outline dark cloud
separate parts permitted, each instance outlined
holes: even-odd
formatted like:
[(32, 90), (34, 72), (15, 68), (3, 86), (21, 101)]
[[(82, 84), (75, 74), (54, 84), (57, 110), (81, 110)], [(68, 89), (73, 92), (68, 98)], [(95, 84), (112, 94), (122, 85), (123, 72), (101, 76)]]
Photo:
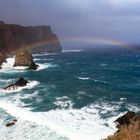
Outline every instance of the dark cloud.
[(0, 0), (0, 19), (5, 21), (9, 23), (14, 23), (26, 25), (31, 25), (50, 24), (55, 32), (61, 37), (66, 36), (92, 36), (96, 35), (100, 37), (109, 36), (107, 37), (118, 39), (130, 43), (140, 43), (140, 31), (139, 27), (140, 23), (140, 1), (138, 0), (99, 0), (41, 0)]

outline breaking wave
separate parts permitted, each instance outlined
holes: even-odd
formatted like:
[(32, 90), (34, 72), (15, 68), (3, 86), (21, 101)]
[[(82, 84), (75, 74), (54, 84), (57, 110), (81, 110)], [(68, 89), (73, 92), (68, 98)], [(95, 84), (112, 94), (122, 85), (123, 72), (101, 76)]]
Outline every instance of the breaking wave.
[[(1, 68), (0, 72), (6, 73), (21, 72), (25, 72), (28, 67), (20, 66), (13, 67), (15, 59), (14, 57), (10, 57), (12, 58), (8, 58), (5, 60), (7, 61), (2, 64), (2, 70)], [(47, 63), (38, 63), (36, 64), (40, 66), (38, 67), (37, 71), (38, 71), (49, 68), (50, 67), (55, 67), (58, 65)], [(40, 59), (37, 59), (35, 58), (36, 61)]]
[(89, 80), (91, 78), (87, 77), (78, 77), (78, 79), (83, 80)]
[[(0, 107), (8, 113), (15, 117), (19, 119), (19, 121), (25, 121), (25, 125), (28, 122), (33, 123), (38, 127), (43, 126), (41, 127), (46, 127), (53, 132), (54, 132), (61, 137), (65, 137), (69, 139), (70, 140), (78, 140), (76, 139), (85, 140), (91, 140), (95, 139), (96, 140), (100, 140), (115, 132), (116, 130), (114, 122), (115, 119), (122, 114), (118, 114), (120, 115), (114, 117), (112, 116), (105, 119), (103, 119), (100, 115), (100, 113), (107, 113), (107, 111), (111, 112), (115, 110), (116, 110), (116, 106), (103, 105), (103, 106), (92, 104), (87, 106), (80, 109), (72, 109), (74, 108), (67, 109), (59, 109), (53, 110), (46, 112), (32, 112), (30, 108), (23, 108), (9, 101), (5, 101), (7, 102), (1, 100), (0, 103)], [(54, 104), (58, 105), (62, 105), (65, 108), (65, 104), (66, 102), (71, 105), (71, 101), (67, 98), (69, 97), (57, 97), (56, 100), (57, 100)], [(63, 100), (66, 100), (64, 104)], [(24, 125), (22, 126), (19, 127), (24, 127)], [(41, 133), (43, 132), (39, 132), (37, 133)], [(25, 135), (20, 134), (23, 136)], [(41, 139), (44, 140), (46, 139)], [(58, 139), (53, 139), (56, 140)]]
[(72, 52), (80, 52), (84, 50), (62, 50), (63, 53)]

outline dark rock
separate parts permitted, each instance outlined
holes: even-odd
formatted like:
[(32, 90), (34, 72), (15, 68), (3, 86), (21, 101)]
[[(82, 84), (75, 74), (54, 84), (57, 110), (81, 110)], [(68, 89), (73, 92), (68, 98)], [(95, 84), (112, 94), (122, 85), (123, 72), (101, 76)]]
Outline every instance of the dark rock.
[(13, 122), (17, 122), (17, 119), (13, 119)]
[(17, 121), (17, 119), (13, 119), (12, 122), (7, 123), (6, 126), (7, 127), (9, 127), (15, 125), (15, 124)]
[(20, 77), (18, 81), (16, 81), (15, 85), (22, 87), (27, 85), (28, 81), (26, 80), (22, 77)]
[(9, 127), (15, 125), (15, 122), (9, 122), (11, 123), (7, 123), (6, 126), (7, 127)]
[(114, 134), (114, 135), (108, 137), (106, 140), (140, 140), (140, 114), (137, 114), (133, 112), (129, 111), (126, 114), (121, 117), (120, 117), (114, 122), (119, 122), (118, 129), (119, 130), (115, 133)]
[(27, 83), (30, 83), (22, 77), (20, 77), (18, 81), (17, 81), (13, 84), (7, 86), (2, 89), (9, 90), (13, 90), (18, 88), (19, 87), (23, 87), (27, 85)]
[(36, 70), (38, 67), (33, 60), (32, 54), (30, 53), (29, 52), (27, 49), (25, 49), (21, 51), (16, 54), (16, 56), (14, 66), (28, 66), (28, 69), (32, 70)]
[(6, 62), (6, 55), (4, 53), (0, 52), (0, 69), (3, 62)]
[(124, 125), (124, 124), (128, 125), (135, 116), (135, 112), (128, 111), (126, 114), (120, 117), (116, 120), (114, 121), (119, 123), (118, 128), (120, 125)]
[(28, 68), (30, 70), (36, 70), (39, 66), (40, 65), (36, 65), (34, 62), (30, 64)]

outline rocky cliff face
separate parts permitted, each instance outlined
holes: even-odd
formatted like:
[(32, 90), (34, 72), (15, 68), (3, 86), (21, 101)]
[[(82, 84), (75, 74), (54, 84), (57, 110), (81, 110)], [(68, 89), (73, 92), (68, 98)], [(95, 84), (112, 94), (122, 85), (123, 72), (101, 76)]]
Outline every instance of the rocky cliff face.
[(126, 114), (116, 120), (117, 123), (118, 121), (118, 125), (117, 126), (118, 130), (113, 136), (109, 136), (106, 140), (140, 140), (140, 115), (137, 115), (133, 112), (127, 112)]
[(1, 65), (5, 60), (6, 62), (6, 56), (4, 52), (0, 52), (0, 67), (1, 69)]
[(62, 50), (60, 44), (58, 37), (53, 33), (50, 27), (51, 26), (34, 26), (36, 27), (30, 26), (26, 26), (28, 27), (18, 25), (8, 24), (3, 23), (5, 22), (0, 21), (0, 53), (1, 51), (1, 50), (6, 53), (9, 53), (17, 51), (22, 48), (33, 48), (33, 51), (38, 51), (38, 52), (42, 51), (51, 52), (59, 52)]

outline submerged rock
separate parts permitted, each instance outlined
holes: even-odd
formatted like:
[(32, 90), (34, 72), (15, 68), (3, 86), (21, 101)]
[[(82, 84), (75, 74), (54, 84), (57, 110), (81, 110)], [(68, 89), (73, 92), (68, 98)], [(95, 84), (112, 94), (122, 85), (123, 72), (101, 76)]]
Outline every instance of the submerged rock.
[(17, 81), (13, 84), (11, 84), (3, 88), (5, 90), (14, 90), (20, 88), (18, 87), (23, 87), (27, 85), (27, 83), (30, 83), (22, 77), (20, 77), (18, 81)]
[(17, 121), (17, 119), (13, 119), (12, 122), (7, 123), (5, 126), (8, 127), (15, 125), (15, 124)]
[(15, 122), (10, 122), (6, 124), (6, 127), (9, 127), (15, 125)]
[(25, 49), (21, 51), (16, 54), (15, 62), (13, 66), (15, 67), (16, 66), (27, 66), (28, 68), (28, 69), (32, 70), (36, 70), (38, 68), (38, 64), (37, 66), (33, 60), (32, 54), (30, 53), (29, 52), (27, 49)]
[(126, 114), (118, 118), (115, 122), (116, 122), (120, 123), (117, 125), (118, 131), (113, 135), (108, 137), (106, 140), (140, 140), (140, 115), (137, 115), (136, 113), (128, 111)]

